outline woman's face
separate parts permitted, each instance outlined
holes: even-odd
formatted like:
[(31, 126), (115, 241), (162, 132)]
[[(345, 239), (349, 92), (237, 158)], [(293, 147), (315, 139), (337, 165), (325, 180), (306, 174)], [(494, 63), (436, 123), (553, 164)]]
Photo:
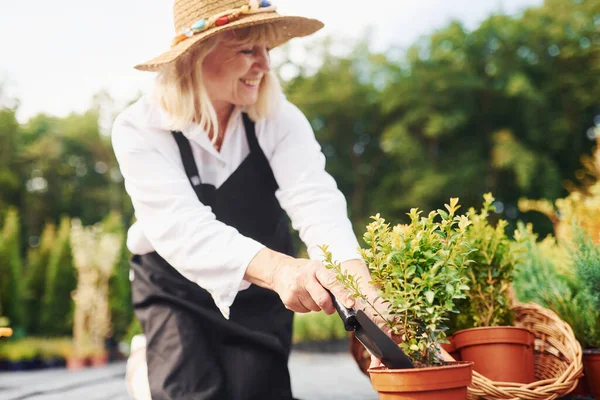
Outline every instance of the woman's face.
[(270, 69), (270, 63), (267, 44), (254, 43), (241, 45), (229, 35), (224, 35), (215, 48), (205, 58), (202, 64), (203, 79), (208, 93), (216, 109), (231, 105), (252, 105), (257, 101), (260, 84), (264, 76)]

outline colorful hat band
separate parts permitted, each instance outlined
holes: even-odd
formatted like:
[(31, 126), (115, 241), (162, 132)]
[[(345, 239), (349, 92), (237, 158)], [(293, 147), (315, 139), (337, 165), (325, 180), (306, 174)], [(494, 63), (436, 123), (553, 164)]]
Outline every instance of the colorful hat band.
[(266, 0), (249, 0), (249, 4), (236, 9), (224, 11), (207, 19), (202, 19), (197, 21), (190, 27), (183, 28), (180, 34), (174, 38), (171, 47), (175, 46), (179, 43), (191, 37), (197, 33), (202, 32), (215, 26), (222, 26), (239, 18), (243, 15), (263, 13), (266, 12), (272, 12), (276, 10), (276, 6), (271, 5), (270, 1)]

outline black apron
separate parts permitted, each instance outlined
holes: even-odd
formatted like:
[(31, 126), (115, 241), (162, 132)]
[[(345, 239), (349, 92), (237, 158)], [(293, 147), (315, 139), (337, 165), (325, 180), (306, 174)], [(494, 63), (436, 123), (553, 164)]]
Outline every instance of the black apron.
[[(130, 262), (133, 270), (132, 292), (135, 314), (141, 324), (147, 340), (146, 354), (148, 367), (148, 376), (153, 400), (174, 399), (180, 400), (193, 399), (253, 400), (258, 399), (292, 400), (288, 361), (290, 351), (293, 313), (285, 308), (278, 295), (273, 291), (253, 285), (238, 293), (230, 310), (230, 319), (226, 321), (208, 292), (182, 276), (157, 253), (144, 255), (135, 255)], [(294, 256), (289, 220), (280, 206), (274, 194), (278, 186), (268, 161), (257, 141), (253, 122), (243, 113), (244, 122), (250, 153), (234, 173), (218, 188), (201, 182), (188, 140), (179, 132), (172, 133), (179, 147), (186, 173), (200, 201), (211, 207), (218, 220), (239, 230), (241, 234), (253, 238), (273, 250)]]

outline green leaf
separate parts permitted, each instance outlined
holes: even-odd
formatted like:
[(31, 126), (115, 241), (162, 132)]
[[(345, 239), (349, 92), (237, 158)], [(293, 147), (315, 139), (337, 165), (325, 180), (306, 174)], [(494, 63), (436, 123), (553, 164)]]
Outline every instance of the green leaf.
[(449, 217), (448, 213), (446, 211), (439, 209), (436, 211), (439, 213), (443, 220), (447, 220)]
[(430, 291), (425, 292), (425, 296), (429, 304), (432, 304), (434, 300), (435, 293), (433, 291), (429, 290)]

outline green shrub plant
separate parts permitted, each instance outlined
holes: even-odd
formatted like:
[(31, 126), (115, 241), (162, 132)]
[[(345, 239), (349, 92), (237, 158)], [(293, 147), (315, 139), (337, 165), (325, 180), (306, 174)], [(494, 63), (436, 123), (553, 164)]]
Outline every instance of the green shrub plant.
[(410, 223), (392, 227), (378, 214), (372, 217), (373, 221), (368, 225), (363, 237), (367, 247), (359, 251), (369, 270), (372, 284), (379, 288), (380, 300), (388, 309), (376, 309), (373, 300), (369, 299), (362, 293), (359, 280), (342, 270), (340, 262), (334, 261), (326, 245), (321, 247), (326, 265), (337, 273), (339, 281), (358, 299), (364, 302), (365, 307), (373, 311), (394, 335), (398, 335), (403, 340), (399, 345), (418, 366), (443, 365), (439, 352), (441, 343), (446, 343), (446, 324), (448, 313), (457, 312), (456, 301), (465, 297), (468, 279), (465, 274), (470, 255), (474, 251), (465, 239), (470, 222), (467, 217), (456, 213), (460, 207), (457, 198), (452, 198), (445, 208), (430, 212), (427, 216), (422, 216), (422, 211), (414, 207), (409, 213)]
[(466, 294), (467, 298), (459, 302), (460, 313), (456, 315), (451, 331), (478, 327), (509, 326), (513, 325), (514, 313), (511, 307), (510, 294), (515, 268), (519, 262), (522, 251), (520, 245), (522, 238), (516, 230), (513, 241), (506, 232), (508, 224), (507, 220), (499, 219), (494, 226), (491, 221), (495, 210), (494, 203), (495, 199), (491, 193), (486, 193), (483, 197), (483, 203), (480, 211), (470, 208), (467, 214), (470, 223), (465, 235), (465, 239), (470, 247), (477, 250), (469, 254), (470, 262), (466, 264), (466, 272), (470, 289)]

